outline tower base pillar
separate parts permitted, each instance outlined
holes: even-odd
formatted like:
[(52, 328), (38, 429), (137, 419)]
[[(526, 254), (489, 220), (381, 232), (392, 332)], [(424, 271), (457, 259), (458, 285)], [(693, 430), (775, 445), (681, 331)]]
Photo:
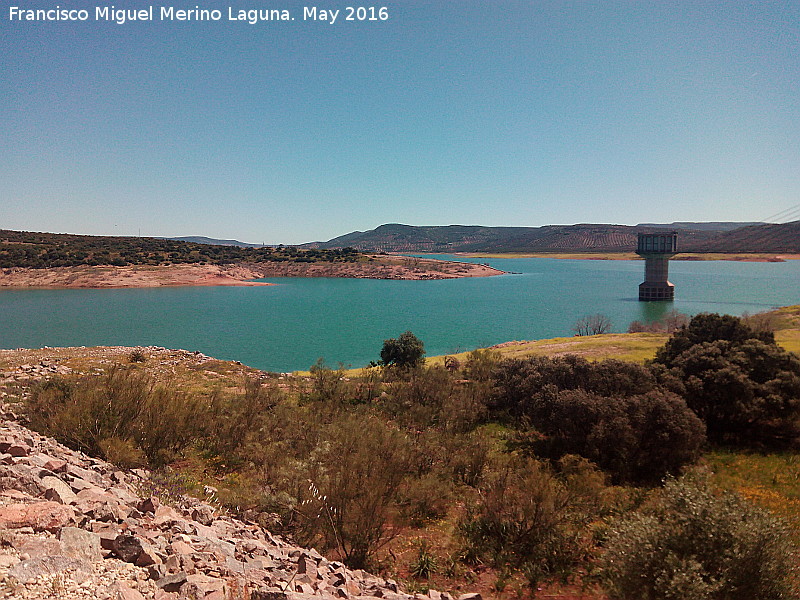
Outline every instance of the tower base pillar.
[(674, 300), (674, 293), (675, 285), (669, 282), (644, 282), (639, 285), (639, 301)]

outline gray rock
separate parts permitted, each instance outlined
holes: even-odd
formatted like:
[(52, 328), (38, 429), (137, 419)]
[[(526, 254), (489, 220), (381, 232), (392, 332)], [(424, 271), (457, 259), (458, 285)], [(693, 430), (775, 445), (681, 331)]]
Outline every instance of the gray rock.
[(140, 553), (135, 562), (136, 566), (144, 567), (156, 564), (160, 564), (162, 561), (156, 550), (148, 544), (143, 544), (142, 552)]
[(169, 572), (165, 564), (153, 564), (149, 566), (148, 565), (147, 570), (149, 578), (155, 580), (159, 580), (167, 575)]
[(66, 461), (59, 459), (49, 457), (45, 455), (43, 458), (47, 459), (45, 463), (42, 467), (54, 473), (66, 473), (68, 464)]
[(170, 592), (178, 592), (183, 584), (187, 581), (188, 574), (184, 572), (179, 572), (179, 573), (167, 575), (157, 580), (156, 585), (165, 591)]
[(17, 535), (11, 545), (22, 555), (27, 555), (28, 558), (42, 558), (50, 556), (65, 555), (63, 549), (63, 545), (59, 540), (52, 538), (48, 538), (34, 537)]
[(102, 560), (101, 543), (100, 535), (81, 529), (73, 527), (63, 527), (59, 533), (59, 539), (63, 547), (63, 551), (64, 555), (84, 560), (90, 562)]
[(200, 574), (191, 574), (186, 577), (186, 582), (180, 588), (181, 595), (186, 598), (205, 598), (210, 594), (217, 592), (224, 592), (226, 587), (224, 580), (217, 578), (210, 577)]
[(103, 477), (97, 472), (80, 467), (74, 464), (69, 464), (67, 467), (67, 473), (101, 488), (107, 485)]
[(53, 476), (42, 477), (42, 485), (45, 489), (44, 496), (46, 499), (55, 501), (64, 504), (71, 504), (77, 497), (70, 486), (60, 479)]
[(23, 583), (31, 579), (35, 579), (44, 575), (50, 575), (62, 572), (69, 569), (73, 572), (73, 578), (79, 583), (86, 580), (93, 572), (91, 563), (70, 557), (56, 555), (39, 558), (31, 558), (23, 561), (12, 567), (9, 571), (9, 576), (14, 578)]
[(157, 497), (150, 497), (143, 500), (138, 504), (137, 509), (142, 513), (155, 513), (157, 509), (161, 504)]
[(20, 464), (0, 465), (0, 490), (7, 489), (15, 489), (35, 497), (40, 497), (44, 491), (40, 480), (31, 472), (30, 468)]
[(15, 556), (8, 554), (0, 554), (0, 568), (9, 568), (21, 562), (21, 559)]

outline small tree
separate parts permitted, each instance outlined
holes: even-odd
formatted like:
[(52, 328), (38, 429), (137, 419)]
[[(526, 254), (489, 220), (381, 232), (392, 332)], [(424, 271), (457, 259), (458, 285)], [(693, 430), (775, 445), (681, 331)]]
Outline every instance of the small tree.
[(606, 316), (598, 313), (598, 314), (584, 316), (576, 322), (572, 329), (579, 336), (597, 335), (606, 333), (611, 329), (612, 323), (610, 319)]
[(423, 342), (410, 331), (406, 331), (397, 338), (385, 339), (380, 354), (381, 360), (381, 364), (385, 366), (394, 366), (403, 369), (414, 368), (423, 365), (425, 352)]

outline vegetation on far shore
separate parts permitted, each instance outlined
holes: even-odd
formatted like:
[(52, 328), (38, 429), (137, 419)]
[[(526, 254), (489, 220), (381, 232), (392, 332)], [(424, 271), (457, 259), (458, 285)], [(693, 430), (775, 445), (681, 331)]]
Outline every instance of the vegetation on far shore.
[[(369, 260), (367, 256), (351, 247), (326, 249), (307, 247), (283, 246), (247, 247), (207, 244), (158, 238), (39, 233), (8, 230), (0, 230), (0, 268), (25, 268), (42, 269), (58, 267), (91, 266), (107, 266), (199, 264), (226, 265), (244, 263), (282, 262), (293, 263), (351, 263)], [(567, 259), (628, 260), (640, 258), (633, 252), (595, 251), (579, 251), (522, 253), (517, 252), (499, 253), (463, 253), (461, 255), (478, 258), (500, 258), (541, 257)], [(799, 254), (737, 253), (680, 253), (674, 260), (730, 260), (775, 261), (800, 258)]]
[(91, 266), (106, 266), (197, 264), (210, 264), (221, 265), (248, 262), (290, 262), (305, 263), (328, 262), (336, 263), (357, 261), (365, 259), (364, 255), (351, 248), (331, 249), (299, 249), (293, 246), (263, 247), (246, 247), (202, 244), (175, 240), (143, 237), (118, 237), (41, 233), (0, 230), (0, 268), (32, 268), (37, 269), (86, 265)]
[[(145, 348), (105, 364), (105, 374), (55, 378), (34, 386), (26, 412), (34, 425), (66, 442), (126, 466), (150, 466), (171, 474), (189, 490), (213, 484), (223, 505), (358, 566), (367, 566), (403, 579), (410, 590), (469, 588), (472, 583), (499, 597), (535, 596), (537, 588), (568, 588), (594, 598), (650, 598), (747, 599), (796, 597), (796, 540), (800, 538), (800, 450), (800, 359), (773, 343), (782, 331), (796, 331), (800, 306), (745, 318), (701, 314), (672, 333), (630, 333), (630, 339), (653, 341), (655, 361), (593, 361), (567, 354), (510, 358), (501, 354), (509, 346), (419, 363), (425, 349), (410, 331), (384, 344), (382, 364), (351, 375), (318, 362), (304, 378), (254, 372), (234, 376), (223, 361), (208, 361), (156, 381), (157, 359)], [(590, 347), (626, 334), (564, 339)]]

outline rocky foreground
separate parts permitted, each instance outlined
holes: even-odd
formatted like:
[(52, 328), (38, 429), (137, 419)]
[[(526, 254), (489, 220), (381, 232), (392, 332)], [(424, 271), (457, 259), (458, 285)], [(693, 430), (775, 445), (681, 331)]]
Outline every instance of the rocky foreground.
[[(301, 548), (251, 522), (243, 522), (219, 512), (211, 499), (214, 489), (208, 488), (209, 502), (183, 496), (177, 505), (165, 506), (155, 494), (146, 470), (123, 471), (110, 464), (72, 450), (19, 424), (5, 405), (0, 433), (0, 598), (31, 599), (50, 598), (112, 600), (168, 599), (217, 600), (309, 600), (320, 599), (451, 600), (450, 594), (431, 591), (425, 596), (412, 596), (400, 590), (396, 582), (346, 568), (342, 563), (328, 560), (315, 551)], [(479, 594), (465, 594), (460, 600), (480, 600)]]

